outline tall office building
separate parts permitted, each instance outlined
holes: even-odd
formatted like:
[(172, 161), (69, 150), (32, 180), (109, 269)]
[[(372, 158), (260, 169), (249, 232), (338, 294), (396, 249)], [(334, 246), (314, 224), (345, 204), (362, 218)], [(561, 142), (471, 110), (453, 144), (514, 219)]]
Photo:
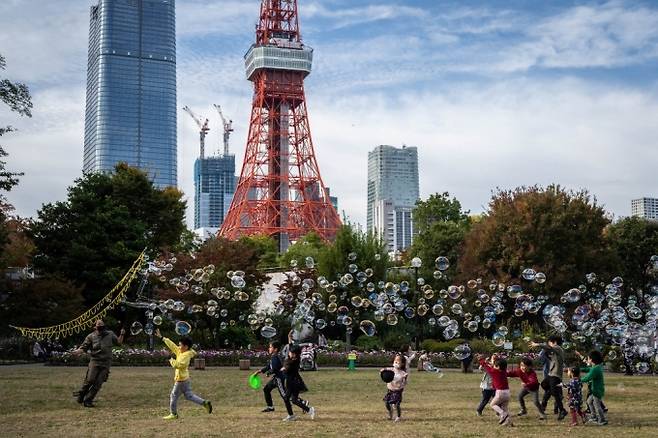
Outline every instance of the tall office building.
[(176, 101), (176, 59), (175, 0), (99, 0), (97, 5), (91, 7), (88, 60), (83, 171), (88, 172), (111, 172), (117, 162), (125, 162), (146, 171), (158, 187), (177, 186)]
[(652, 198), (644, 197), (646, 198), (635, 199), (631, 201), (631, 212), (632, 216), (636, 216), (647, 219), (654, 220), (658, 220), (658, 198)]
[(402, 250), (407, 248), (412, 244), (414, 232), (413, 228), (412, 211), (419, 198), (418, 154), (416, 147), (407, 147), (397, 148), (386, 145), (380, 145), (368, 154), (368, 176), (367, 187), (368, 191), (367, 218), (367, 230), (376, 233), (384, 240), (389, 251)]
[(203, 158), (198, 158), (195, 162), (195, 228), (210, 228), (216, 232), (221, 226), (230, 206), (236, 188), (235, 165), (235, 155), (230, 154), (221, 156), (214, 156)]

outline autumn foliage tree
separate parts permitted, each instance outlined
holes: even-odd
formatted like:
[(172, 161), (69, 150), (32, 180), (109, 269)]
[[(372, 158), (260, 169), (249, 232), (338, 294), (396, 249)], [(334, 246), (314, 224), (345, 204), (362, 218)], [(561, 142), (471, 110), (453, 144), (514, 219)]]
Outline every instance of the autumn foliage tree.
[(506, 282), (519, 278), (524, 268), (533, 268), (546, 274), (549, 295), (560, 295), (570, 288), (579, 286), (588, 272), (605, 272), (610, 267), (611, 259), (604, 232), (610, 221), (604, 210), (587, 191), (569, 191), (557, 185), (552, 185), (545, 188), (536, 186), (496, 192), (490, 201), (488, 212), (472, 228), (466, 237), (460, 263), (461, 280), (478, 277), (493, 278)]

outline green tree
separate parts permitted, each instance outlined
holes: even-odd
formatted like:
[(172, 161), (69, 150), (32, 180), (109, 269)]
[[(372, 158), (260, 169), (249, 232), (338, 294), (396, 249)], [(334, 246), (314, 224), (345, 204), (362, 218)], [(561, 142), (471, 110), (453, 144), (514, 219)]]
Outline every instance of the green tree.
[(252, 236), (244, 236), (239, 239), (243, 244), (252, 249), (258, 260), (258, 268), (269, 268), (276, 267), (277, 265), (278, 250), (276, 241), (270, 236), (264, 235), (254, 235)]
[(586, 274), (590, 272), (605, 272), (611, 260), (604, 236), (604, 231), (610, 220), (601, 206), (586, 191), (572, 192), (554, 184), (545, 188), (535, 187), (523, 187), (508, 191), (499, 191), (493, 195), (488, 211), (472, 228), (465, 240), (463, 253), (460, 259), (460, 275), (462, 280), (478, 277), (493, 278), (503, 282), (518, 281), (524, 268), (533, 268), (547, 274), (548, 295), (554, 298), (583, 282)]
[(164, 248), (171, 248), (177, 245), (185, 228), (184, 223), (185, 203), (182, 199), (182, 193), (174, 188), (156, 189), (145, 173), (125, 164), (118, 164), (112, 174), (92, 173), (79, 178), (68, 190), (67, 201), (44, 205), (38, 212), (38, 218), (30, 228), (36, 247), (34, 265), (42, 274), (60, 276), (67, 279), (84, 288), (84, 296), (88, 304), (94, 303), (111, 289), (123, 275), (144, 248), (148, 248), (153, 254)]
[(625, 289), (644, 289), (647, 281), (646, 269), (652, 256), (658, 254), (658, 222), (636, 217), (627, 217), (610, 226), (607, 231), (606, 236), (615, 257), (615, 262), (609, 275), (623, 277)]
[[(385, 278), (388, 259), (384, 244), (377, 237), (370, 233), (364, 233), (347, 224), (341, 226), (334, 241), (327, 249), (319, 254), (319, 273), (324, 276), (330, 281), (336, 280), (339, 274), (347, 273), (349, 264), (355, 263), (360, 271), (371, 267), (374, 274), (372, 278), (379, 279)], [(353, 262), (348, 259), (351, 252), (357, 256)]]
[(435, 269), (434, 260), (439, 256), (447, 256), (451, 262), (450, 272), (456, 272), (458, 255), (465, 237), (471, 226), (471, 220), (467, 211), (463, 211), (460, 203), (455, 197), (451, 199), (448, 192), (431, 195), (427, 200), (418, 202), (413, 212), (414, 226), (417, 232), (411, 249), (408, 253), (410, 257), (419, 256), (423, 262), (421, 273), (425, 278), (430, 278)]
[[(8, 232), (6, 224), (8, 213), (12, 211), (12, 207), (7, 201), (2, 191), (9, 192), (14, 186), (18, 184), (18, 177), (24, 174), (6, 170), (6, 161), (3, 159), (9, 155), (0, 144), (0, 249), (7, 243), (8, 236)], [(22, 83), (16, 83), (12, 82), (8, 79), (0, 79), (0, 101), (8, 106), (12, 112), (15, 112), (22, 116), (31, 117), (32, 102), (28, 87)], [(0, 126), (0, 137), (9, 132), (15, 131), (11, 125)], [(0, 53), (0, 71), (5, 70), (6, 66), (5, 58)]]
[(279, 260), (279, 265), (285, 267), (290, 266), (291, 260), (296, 260), (299, 266), (304, 266), (306, 257), (312, 257), (316, 264), (320, 258), (322, 252), (326, 251), (328, 244), (317, 234), (313, 232), (310, 232), (290, 246), (286, 252), (280, 255)]

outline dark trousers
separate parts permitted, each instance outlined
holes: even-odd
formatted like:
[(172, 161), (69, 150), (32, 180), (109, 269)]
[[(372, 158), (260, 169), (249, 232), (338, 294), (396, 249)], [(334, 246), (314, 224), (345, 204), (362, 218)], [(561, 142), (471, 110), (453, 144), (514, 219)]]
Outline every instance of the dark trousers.
[(560, 378), (553, 376), (548, 376), (542, 384), (542, 386), (545, 390), (543, 398), (542, 405), (543, 409), (545, 410), (549, 400), (552, 395), (555, 401), (555, 405), (559, 413), (560, 412), (566, 412), (563, 403), (563, 395), (562, 388), (560, 385), (562, 382)]
[(310, 410), (308, 401), (306, 401), (300, 398), (298, 393), (290, 393), (283, 397), (284, 402), (288, 415), (293, 415), (292, 404), (293, 404), (301, 408), (304, 413), (306, 413)]
[(531, 394), (533, 398), (533, 402), (536, 407), (541, 414), (545, 413), (539, 401), (538, 389), (535, 391), (530, 391), (524, 386), (520, 392), (519, 391), (518, 397), (518, 401), (521, 407), (521, 411), (527, 412), (525, 401), (525, 395)]
[(278, 388), (278, 384), (277, 383), (279, 379), (277, 377), (273, 377), (264, 387), (263, 390), (266, 403), (267, 407), (273, 407), (273, 402), (271, 393), (273, 390)]
[(110, 369), (109, 366), (101, 366), (90, 363), (86, 374), (84, 382), (78, 394), (78, 402), (92, 402), (101, 388), (103, 384), (108, 378)]
[(495, 390), (493, 389), (483, 389), (482, 392), (482, 398), (477, 408), (477, 412), (482, 413), (486, 406), (489, 402), (494, 396), (495, 394)]

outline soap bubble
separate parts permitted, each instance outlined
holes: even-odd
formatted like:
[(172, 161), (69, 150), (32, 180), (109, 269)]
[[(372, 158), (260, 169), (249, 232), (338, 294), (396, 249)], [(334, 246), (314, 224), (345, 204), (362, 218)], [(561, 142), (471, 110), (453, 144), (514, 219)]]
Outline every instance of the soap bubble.
[(472, 280), (468, 280), (467, 285), (468, 288), (471, 289), (475, 289), (478, 285), (476, 280), (470, 279)]
[(519, 285), (515, 284), (507, 287), (507, 293), (509, 297), (515, 299), (523, 293), (523, 288)]
[(137, 335), (141, 333), (143, 329), (142, 323), (135, 321), (137, 322), (133, 322), (130, 328), (130, 332), (133, 336)]
[(246, 283), (243, 277), (236, 275), (234, 275), (231, 279), (231, 284), (234, 288), (241, 289), (245, 287)]
[(527, 268), (523, 270), (522, 275), (523, 278), (528, 281), (532, 281), (535, 280), (537, 273), (534, 269), (528, 268)]
[(305, 264), (308, 269), (313, 269), (315, 266), (315, 262), (313, 258), (309, 256), (305, 258)]
[(534, 281), (539, 284), (544, 284), (546, 280), (546, 275), (542, 272), (537, 272), (535, 276)]
[(175, 326), (175, 331), (177, 334), (181, 336), (185, 336), (191, 333), (192, 329), (191, 325), (188, 322), (184, 321), (178, 321)]
[(453, 355), (456, 359), (460, 361), (464, 360), (470, 356), (471, 356), (471, 347), (466, 344), (462, 344), (457, 346), (453, 349)]
[(315, 322), (315, 327), (319, 330), (326, 328), (327, 324), (325, 320), (323, 319), (317, 319)]
[(580, 299), (580, 294), (581, 294), (580, 290), (576, 288), (572, 288), (563, 295), (567, 302), (572, 303), (578, 302)]
[(260, 331), (261, 336), (262, 336), (267, 339), (273, 338), (273, 337), (277, 335), (277, 331), (274, 327), (268, 326), (263, 326)]
[(392, 314), (387, 315), (386, 320), (387, 324), (390, 325), (395, 325), (398, 323), (398, 319), (396, 314), (392, 313)]
[(371, 337), (375, 335), (376, 333), (376, 329), (375, 325), (372, 321), (368, 320), (363, 320), (362, 322), (361, 320), (359, 327), (364, 334)]
[(437, 374), (437, 377), (442, 378), (444, 375), (441, 369), (435, 366), (429, 362), (424, 362), (423, 367), (425, 371)]
[(156, 315), (153, 319), (153, 324), (157, 325), (158, 326), (162, 324), (163, 320), (162, 316), (158, 315)]
[(422, 260), (418, 257), (414, 257), (411, 261), (411, 267), (416, 268), (420, 268), (422, 265)]
[(363, 298), (357, 295), (351, 298), (351, 304), (355, 307), (361, 307), (363, 304)]
[(607, 360), (612, 361), (614, 361), (617, 357), (617, 352), (614, 350), (610, 350), (607, 355)]
[(494, 333), (492, 337), (492, 341), (495, 346), (499, 347), (503, 346), (506, 340), (504, 335), (498, 331)]
[(614, 287), (619, 288), (623, 286), (623, 279), (620, 277), (615, 277), (611, 282)]
[(348, 260), (351, 261), (355, 261), (357, 257), (357, 254), (354, 252), (350, 252), (348, 255)]
[(440, 256), (435, 259), (435, 264), (436, 268), (440, 271), (444, 271), (448, 269), (450, 265), (448, 258), (443, 256)]

